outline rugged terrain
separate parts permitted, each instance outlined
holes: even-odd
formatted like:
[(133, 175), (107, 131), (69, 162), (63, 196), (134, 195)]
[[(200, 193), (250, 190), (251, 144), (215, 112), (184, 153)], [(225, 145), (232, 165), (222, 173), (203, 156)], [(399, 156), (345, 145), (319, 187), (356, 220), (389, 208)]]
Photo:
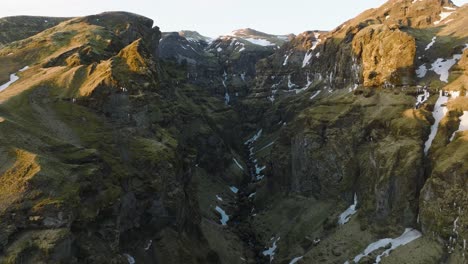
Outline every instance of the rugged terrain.
[(468, 185), (468, 98), (468, 5), (458, 7), (448, 0), (391, 0), (378, 8), (369, 10), (330, 31), (311, 30), (298, 35), (277, 36), (245, 28), (214, 40), (193, 31), (163, 32), (149, 19), (132, 13), (114, 12), (76, 18), (13, 17), (0, 20), (0, 147), (0, 263), (380, 263), (467, 263)]

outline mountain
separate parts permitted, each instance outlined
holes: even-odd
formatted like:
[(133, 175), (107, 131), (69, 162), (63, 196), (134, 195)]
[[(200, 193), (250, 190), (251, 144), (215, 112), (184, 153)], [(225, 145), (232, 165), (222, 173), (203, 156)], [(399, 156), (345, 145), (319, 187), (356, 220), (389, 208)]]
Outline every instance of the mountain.
[(10, 17), (0, 18), (0, 47), (8, 43), (19, 40), (27, 38), (36, 34), (44, 30), (54, 26), (70, 18), (44, 17), (22, 16), (16, 16), (14, 17)]
[(0, 53), (0, 231), (0, 263), (416, 263), (465, 263), (468, 215), (468, 191), (465, 179), (468, 174), (468, 101), (467, 97), (468, 55), (468, 5), (458, 7), (448, 0), (391, 0), (377, 8), (368, 10), (330, 31), (310, 30), (297, 35), (277, 36), (249, 29), (241, 29), (215, 39), (205, 37), (195, 31), (163, 32), (148, 18), (128, 12), (109, 12), (83, 17), (58, 19), (42, 26), (43, 18), (26, 17), (4, 18), (15, 27), (3, 26)]

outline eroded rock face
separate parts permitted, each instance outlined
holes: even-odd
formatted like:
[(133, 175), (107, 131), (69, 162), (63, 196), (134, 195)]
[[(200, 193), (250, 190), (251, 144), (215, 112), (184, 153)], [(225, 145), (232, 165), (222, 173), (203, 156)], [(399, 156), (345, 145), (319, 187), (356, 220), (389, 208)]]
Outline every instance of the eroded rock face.
[(369, 26), (358, 32), (353, 40), (353, 50), (357, 57), (362, 60), (363, 69), (362, 73), (363, 77), (363, 82), (365, 86), (397, 85), (398, 86), (405, 85), (409, 85), (413, 83), (415, 68), (413, 64), (416, 51), (416, 45), (413, 37), (395, 27), (392, 28), (384, 25), (378, 25), (376, 26)]

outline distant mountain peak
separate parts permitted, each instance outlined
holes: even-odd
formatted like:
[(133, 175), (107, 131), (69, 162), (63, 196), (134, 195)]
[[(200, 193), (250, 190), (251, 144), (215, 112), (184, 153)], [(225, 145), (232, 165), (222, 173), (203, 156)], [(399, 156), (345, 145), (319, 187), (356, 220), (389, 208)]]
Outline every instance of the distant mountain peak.
[(209, 37), (201, 35), (200, 33), (196, 31), (186, 30), (182, 30), (178, 32), (179, 35), (186, 38), (187, 40), (192, 41), (200, 41), (211, 42), (213, 39)]

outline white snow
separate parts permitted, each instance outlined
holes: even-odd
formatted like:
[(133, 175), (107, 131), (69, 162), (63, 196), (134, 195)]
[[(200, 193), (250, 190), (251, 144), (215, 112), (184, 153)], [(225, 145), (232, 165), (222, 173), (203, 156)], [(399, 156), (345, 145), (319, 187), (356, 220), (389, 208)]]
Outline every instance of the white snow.
[(267, 148), (272, 146), (275, 142), (275, 141), (272, 142), (266, 145), (257, 151), (255, 153), (259, 152)]
[(321, 90), (319, 90), (315, 92), (310, 98), (311, 100), (318, 96), (320, 94)]
[(227, 91), (226, 93), (225, 91), (225, 97), (224, 95), (225, 101), (225, 105), (229, 105), (230, 100), (230, 96)]
[(232, 192), (236, 194), (237, 192), (238, 194), (239, 189), (237, 187), (233, 186), (231, 186), (230, 189)]
[(148, 244), (147, 245), (144, 249), (145, 251), (149, 250), (149, 249), (151, 246), (153, 242), (153, 240), (149, 240)]
[(234, 158), (233, 159), (233, 160), (235, 163), (239, 168), (239, 169), (244, 170), (244, 169), (238, 161)]
[(229, 220), (229, 216), (225, 213), (225, 211), (218, 206), (217, 205), (215, 209), (219, 214), (220, 212), (221, 217), (220, 221), (222, 225), (226, 225)]
[(256, 194), (256, 192), (252, 193), (247, 197), (249, 198), (253, 198)]
[(364, 252), (358, 255), (354, 258), (354, 262), (358, 263), (363, 257), (367, 256), (373, 252), (378, 249), (383, 248), (390, 244), (392, 246), (377, 256), (375, 262), (376, 264), (381, 262), (382, 257), (389, 255), (391, 251), (392, 251), (400, 246), (405, 245), (421, 237), (422, 235), (417, 229), (407, 228), (401, 236), (393, 239), (389, 238), (385, 238), (372, 243), (368, 245)]
[(304, 257), (302, 256), (298, 257), (297, 257), (291, 260), (289, 264), (295, 264)]
[(313, 57), (313, 53), (310, 49), (305, 55), (303, 60), (302, 67), (303, 68), (309, 64), (312, 57)]
[(6, 83), (0, 86), (0, 91), (2, 91), (9, 87), (10, 85), (19, 79), (19, 77), (15, 74), (10, 74), (10, 81), (9, 81)]
[[(319, 39), (320, 34), (315, 32), (314, 35), (316, 39), (316, 40), (312, 42), (312, 46), (307, 52), (304, 57), (302, 66), (303, 68), (309, 64), (313, 55), (313, 50), (315, 50), (317, 46), (321, 43), (321, 39)], [(320, 55), (320, 53), (317, 53), (316, 55), (317, 59)]]
[(289, 56), (291, 55), (287, 55), (286, 54), (285, 59), (283, 63), (283, 66), (286, 66), (288, 62)]
[(427, 88), (428, 87), (424, 87), (422, 91), (423, 93), (418, 95), (416, 99), (415, 109), (416, 108), (417, 108), (425, 102), (427, 101), (430, 96), (430, 94)]
[[(433, 68), (429, 69), (440, 75), (440, 80), (447, 83), (448, 82), (449, 72), (450, 68), (457, 63), (457, 61), (461, 59), (462, 55), (463, 54), (455, 54), (449, 59), (438, 58), (433, 64), (432, 62), (432, 67)], [(465, 49), (464, 47), (463, 51), (468, 48), (468, 44), (465, 44)]]
[(458, 130), (453, 133), (450, 139), (451, 142), (454, 138), (457, 132), (466, 131), (468, 130), (468, 111), (464, 111), (462, 116), (460, 116), (460, 122)]
[(354, 197), (354, 203), (347, 208), (339, 217), (338, 223), (341, 225), (343, 225), (349, 221), (352, 215), (353, 215), (357, 212), (356, 207), (358, 202), (357, 201), (357, 196), (355, 192)]
[(242, 80), (245, 82), (245, 77), (246, 73), (245, 72), (240, 75)]
[(130, 264), (134, 264), (136, 263), (134, 258), (130, 255), (125, 253), (126, 254), (122, 254), (127, 258), (128, 263)]
[(426, 46), (425, 51), (429, 50), (433, 45), (435, 42), (437, 37), (435, 36), (434, 36), (429, 44)]
[(221, 197), (218, 195), (216, 195), (217, 200), (222, 201), (223, 201), (222, 197)]
[(291, 89), (297, 86), (296, 84), (292, 83), (291, 79), (291, 75), (288, 75), (288, 88)]
[(280, 237), (278, 237), (278, 238), (274, 240), (273, 245), (269, 248), (267, 250), (263, 251), (263, 255), (265, 256), (269, 256), (270, 258), (270, 264), (273, 261), (276, 249), (277, 249), (277, 243), (280, 239)]
[(220, 47), (218, 47), (217, 50), (217, 52), (221, 52), (223, 49)]
[(247, 145), (253, 143), (260, 137), (262, 133), (262, 129), (260, 129), (260, 130), (243, 144)]
[(452, 14), (453, 12), (454, 11), (450, 11), (446, 12), (441, 12), (440, 15), (440, 20), (439, 20), (433, 23), (435, 24), (433, 25), (437, 25)]
[(317, 40), (313, 41), (312, 45), (311, 50), (315, 50), (317, 46), (321, 43), (321, 39), (319, 39), (320, 35), (320, 33), (314, 32), (314, 36), (316, 39)]
[(433, 116), (435, 120), (434, 124), (431, 127), (431, 132), (426, 142), (425, 143), (425, 147), (424, 151), (426, 155), (427, 154), (437, 133), (438, 127), (438, 126), (440, 122), (447, 112), (447, 108), (445, 106), (448, 100), (448, 97), (443, 94), (443, 91), (440, 91), (440, 93), (439, 97), (434, 106)]
[[(4, 90), (10, 86), (10, 85), (20, 79), (19, 78), (14, 72), (14, 74), (10, 74), (10, 81), (2, 85), (0, 85), (0, 92)], [(30, 66), (26, 66), (19, 70), (19, 72), (22, 72), (28, 69), (29, 67)]]
[(420, 66), (419, 67), (416, 71), (417, 77), (420, 78), (424, 78), (426, 76), (427, 72), (427, 68), (424, 64)]
[(274, 46), (275, 44), (268, 41), (269, 40), (261, 39), (250, 38), (246, 38), (244, 39), (256, 45), (265, 46)]

